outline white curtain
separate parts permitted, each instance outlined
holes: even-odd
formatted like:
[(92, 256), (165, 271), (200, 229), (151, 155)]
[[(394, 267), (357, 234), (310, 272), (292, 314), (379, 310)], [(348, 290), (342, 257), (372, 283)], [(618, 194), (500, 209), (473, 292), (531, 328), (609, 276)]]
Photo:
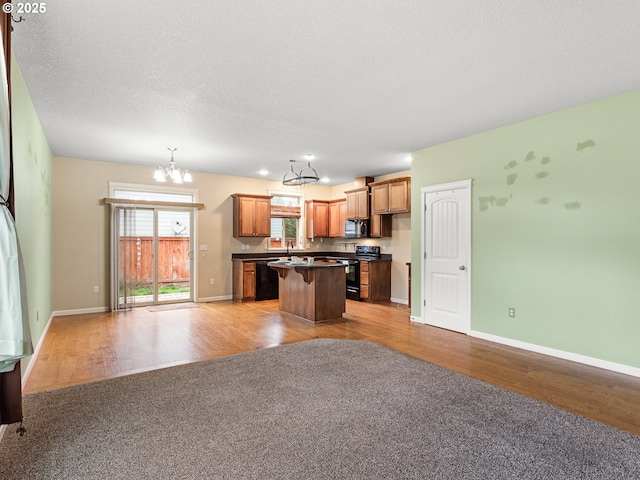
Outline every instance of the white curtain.
[[(0, 78), (2, 82), (0, 96), (0, 228), (0, 373), (12, 371), (18, 359), (33, 354), (29, 327), (24, 277), (17, 236), (14, 222), (8, 207), (10, 163), (9, 102), (6, 67), (3, 54), (0, 64)], [(0, 52), (3, 51), (2, 39), (0, 35)]]

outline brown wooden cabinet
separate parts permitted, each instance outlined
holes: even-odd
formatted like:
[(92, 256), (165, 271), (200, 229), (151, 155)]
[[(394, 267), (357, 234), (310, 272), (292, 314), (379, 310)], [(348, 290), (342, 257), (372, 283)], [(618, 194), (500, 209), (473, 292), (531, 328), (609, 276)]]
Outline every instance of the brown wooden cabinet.
[(353, 190), (345, 191), (346, 197), (346, 219), (365, 219), (369, 218), (369, 187), (365, 186)]
[(371, 190), (371, 214), (382, 214), (405, 213), (410, 212), (410, 177), (401, 177), (395, 179), (379, 182), (374, 182), (370, 184)]
[(244, 302), (249, 301), (254, 301), (256, 292), (256, 266), (255, 262), (247, 261), (248, 262), (238, 261), (233, 261), (233, 299), (236, 301), (240, 301)]
[(311, 200), (305, 202), (306, 206), (306, 234), (307, 238), (324, 237), (329, 237), (329, 201)]
[(339, 200), (332, 200), (329, 204), (329, 237), (335, 238), (338, 237), (345, 237), (346, 204), (346, 199)]
[(390, 301), (391, 289), (391, 261), (386, 261), (377, 260), (373, 261), (360, 261), (360, 298), (365, 301), (372, 302), (377, 302)]
[(373, 238), (392, 237), (392, 215), (387, 215), (371, 214), (369, 224), (369, 236)]
[(251, 298), (255, 299), (256, 287), (256, 269), (255, 262), (243, 262), (243, 298)]
[(266, 237), (270, 236), (271, 196), (233, 194), (233, 233), (234, 237), (242, 237), (257, 236)]
[(369, 300), (369, 266), (370, 262), (366, 261), (360, 261), (360, 298), (363, 300)]

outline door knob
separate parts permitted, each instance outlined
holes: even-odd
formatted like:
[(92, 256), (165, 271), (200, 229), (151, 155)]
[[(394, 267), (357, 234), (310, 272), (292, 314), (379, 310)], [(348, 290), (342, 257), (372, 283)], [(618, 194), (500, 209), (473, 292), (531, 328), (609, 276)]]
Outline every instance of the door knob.
[(466, 268), (463, 264), (462, 266), (459, 266), (459, 270), (464, 270), (462, 271), (466, 270)]

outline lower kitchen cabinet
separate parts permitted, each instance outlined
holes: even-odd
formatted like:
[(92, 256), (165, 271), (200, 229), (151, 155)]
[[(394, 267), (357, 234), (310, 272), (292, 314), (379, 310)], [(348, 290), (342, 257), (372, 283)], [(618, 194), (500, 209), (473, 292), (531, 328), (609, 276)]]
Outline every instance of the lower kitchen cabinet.
[(233, 261), (233, 300), (242, 302), (278, 299), (278, 273), (273, 269), (267, 265), (270, 259), (258, 259), (254, 261)]
[(380, 260), (368, 261), (360, 260), (360, 296), (361, 300), (372, 302), (377, 302), (390, 301), (391, 289), (391, 261)]
[(256, 290), (256, 266), (255, 262), (249, 262), (233, 261), (233, 299), (242, 302), (255, 300)]

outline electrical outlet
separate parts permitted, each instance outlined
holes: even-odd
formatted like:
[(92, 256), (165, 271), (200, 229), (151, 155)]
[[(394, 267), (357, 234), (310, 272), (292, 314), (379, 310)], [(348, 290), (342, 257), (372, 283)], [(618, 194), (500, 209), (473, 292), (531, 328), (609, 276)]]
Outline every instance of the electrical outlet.
[(215, 281), (214, 278), (211, 278), (210, 281), (210, 285), (214, 285)]
[(99, 286), (95, 285), (93, 287), (93, 293), (99, 293)]
[(515, 318), (515, 308), (511, 307), (509, 307), (508, 312), (508, 316), (511, 318)]

